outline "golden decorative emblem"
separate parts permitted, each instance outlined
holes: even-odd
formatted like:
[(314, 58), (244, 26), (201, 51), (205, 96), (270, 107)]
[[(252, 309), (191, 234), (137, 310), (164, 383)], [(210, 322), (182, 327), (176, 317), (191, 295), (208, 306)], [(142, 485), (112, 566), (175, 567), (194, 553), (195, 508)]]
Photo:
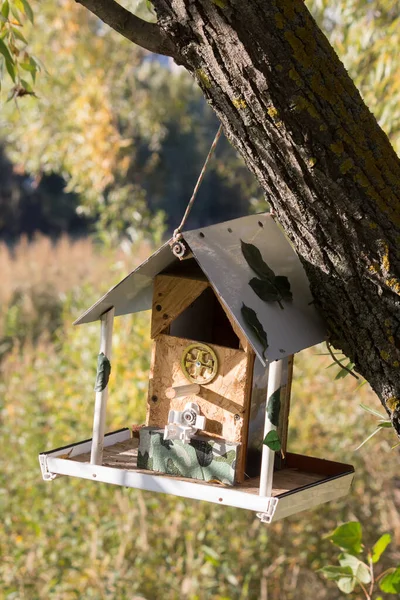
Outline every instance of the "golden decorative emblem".
[(183, 352), (181, 362), (181, 367), (185, 376), (190, 382), (200, 384), (208, 384), (214, 379), (217, 374), (218, 366), (218, 360), (216, 354), (209, 346), (199, 343), (188, 345)]

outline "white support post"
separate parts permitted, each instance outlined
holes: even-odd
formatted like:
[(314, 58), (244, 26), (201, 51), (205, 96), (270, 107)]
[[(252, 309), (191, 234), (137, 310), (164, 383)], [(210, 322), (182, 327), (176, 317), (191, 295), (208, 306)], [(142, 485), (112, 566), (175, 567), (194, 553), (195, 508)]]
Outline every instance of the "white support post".
[[(272, 493), (273, 476), (275, 452), (263, 444), (261, 466), (259, 495), (270, 497)], [(271, 431), (277, 429), (271, 422), (268, 417), (267, 410), (268, 403), (273, 393), (281, 387), (282, 365), (281, 359), (270, 363), (269, 367), (267, 393), (264, 430), (264, 438)]]
[[(106, 416), (106, 410), (108, 395), (108, 383), (105, 389), (96, 393), (93, 426), (92, 442), (90, 463), (93, 465), (102, 465), (102, 460), (105, 430)], [(101, 337), (99, 353), (103, 353), (111, 362), (112, 335), (114, 314), (115, 310), (114, 307), (101, 316)]]

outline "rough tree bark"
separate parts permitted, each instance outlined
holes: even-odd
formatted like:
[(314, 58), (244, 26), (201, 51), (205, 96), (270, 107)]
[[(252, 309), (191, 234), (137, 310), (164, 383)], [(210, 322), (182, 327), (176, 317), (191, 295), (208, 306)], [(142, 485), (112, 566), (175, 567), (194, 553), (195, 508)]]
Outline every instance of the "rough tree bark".
[(157, 13), (159, 28), (174, 48), (173, 56), (193, 74), (222, 123), (227, 137), (238, 150), (264, 189), (268, 200), (302, 260), (308, 276), (316, 304), (325, 318), (331, 343), (354, 361), (357, 371), (369, 381), (390, 416), (396, 432), (400, 437), (400, 254), (398, 248), (400, 237), (400, 161), (324, 35), (319, 29), (302, 0), (152, 0)]

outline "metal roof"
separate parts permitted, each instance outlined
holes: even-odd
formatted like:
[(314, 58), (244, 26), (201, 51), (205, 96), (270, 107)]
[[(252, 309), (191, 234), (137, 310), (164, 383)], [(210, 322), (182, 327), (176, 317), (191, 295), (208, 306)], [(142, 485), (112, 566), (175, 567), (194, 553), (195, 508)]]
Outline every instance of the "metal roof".
[[(307, 277), (298, 257), (283, 234), (270, 215), (266, 213), (249, 216), (207, 227), (182, 233), (184, 240), (191, 250), (197, 262), (217, 294), (249, 341), (262, 363), (275, 360), (314, 345), (325, 339), (325, 327), (313, 305)], [(174, 264), (183, 264), (173, 255), (168, 242), (152, 256), (106, 294), (77, 320), (76, 324), (86, 323), (99, 319), (102, 314), (114, 305), (116, 316), (151, 309), (153, 280), (155, 276)], [(255, 245), (270, 269), (277, 275), (287, 277), (290, 283), (293, 300), (281, 302), (283, 309), (275, 302), (266, 302), (257, 296), (248, 282), (257, 275), (245, 260), (241, 247), (241, 241)], [(241, 311), (243, 304), (254, 310), (267, 336), (268, 346), (264, 358), (262, 345), (244, 319)]]

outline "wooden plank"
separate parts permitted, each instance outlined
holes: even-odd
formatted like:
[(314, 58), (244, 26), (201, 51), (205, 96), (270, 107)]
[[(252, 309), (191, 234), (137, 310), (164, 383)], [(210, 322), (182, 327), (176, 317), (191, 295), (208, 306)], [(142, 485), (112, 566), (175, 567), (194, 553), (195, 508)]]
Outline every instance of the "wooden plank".
[(172, 321), (178, 317), (210, 284), (206, 281), (189, 278), (178, 277), (173, 275), (157, 275), (154, 280), (154, 286), (152, 310), (151, 337), (153, 339), (170, 325)]
[(236, 472), (237, 483), (242, 483), (245, 478), (245, 470), (247, 455), (248, 438), (251, 402), (253, 372), (255, 357), (255, 352), (248, 346), (247, 357), (248, 357), (247, 364), (247, 376), (244, 393), (244, 403), (243, 422), (241, 446), (239, 450), (239, 456)]
[(289, 453), (287, 455), (287, 468), (295, 468), (302, 471), (305, 471), (332, 476), (336, 476), (345, 472), (354, 472), (354, 467), (349, 464), (340, 463), (323, 459), (301, 455)]
[(243, 435), (244, 421), (247, 417), (249, 406), (248, 382), (252, 376), (252, 359), (245, 351), (209, 344), (218, 356), (219, 366), (217, 375), (211, 383), (201, 386), (200, 393), (182, 398), (168, 399), (165, 392), (168, 388), (184, 385), (188, 382), (181, 368), (181, 359), (184, 349), (194, 341), (161, 334), (154, 340), (154, 349), (150, 374), (149, 387), (147, 425), (157, 427), (164, 427), (167, 423), (169, 410), (183, 410), (185, 405), (188, 401), (198, 402), (202, 415), (206, 416), (206, 427), (204, 433), (230, 441), (240, 443), (244, 442)]

